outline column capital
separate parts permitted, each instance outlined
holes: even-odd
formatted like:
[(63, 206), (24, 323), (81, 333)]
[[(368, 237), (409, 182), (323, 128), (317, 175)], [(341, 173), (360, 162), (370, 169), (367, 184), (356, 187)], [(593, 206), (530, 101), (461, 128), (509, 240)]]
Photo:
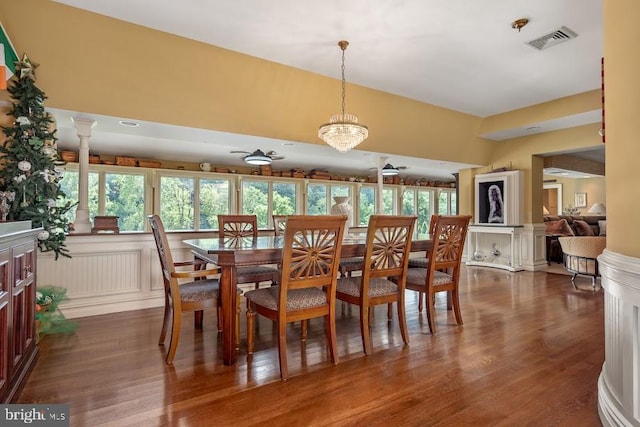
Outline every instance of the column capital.
[(95, 120), (87, 118), (81, 117), (73, 117), (72, 120), (74, 122), (76, 129), (78, 137), (91, 137), (92, 133), (91, 129), (98, 123)]

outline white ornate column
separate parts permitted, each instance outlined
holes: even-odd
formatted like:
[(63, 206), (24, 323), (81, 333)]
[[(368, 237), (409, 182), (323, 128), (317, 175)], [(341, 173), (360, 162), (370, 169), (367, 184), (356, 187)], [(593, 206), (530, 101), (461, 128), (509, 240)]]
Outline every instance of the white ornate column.
[(640, 133), (640, 56), (629, 53), (636, 51), (636, 41), (640, 39), (640, 28), (637, 24), (637, 18), (640, 14), (640, 3), (636, 0), (603, 1), (604, 31), (604, 99), (606, 134), (606, 176), (607, 236), (606, 250), (598, 258), (604, 293), (604, 332), (605, 358), (598, 384), (598, 404), (601, 422), (605, 426), (640, 427), (640, 243), (640, 228), (637, 224), (640, 201), (637, 182), (640, 176), (637, 160), (640, 156), (640, 145), (637, 140)]
[(77, 117), (73, 119), (80, 142), (79, 149), (79, 167), (78, 190), (78, 204), (74, 224), (74, 233), (90, 233), (92, 227), (89, 218), (88, 193), (88, 176), (89, 154), (89, 140), (92, 134), (91, 130), (97, 121), (90, 119)]
[(605, 426), (640, 426), (640, 259), (619, 254), (605, 249), (604, 253), (598, 257), (604, 291), (605, 317), (605, 360), (598, 383), (598, 397), (601, 420)]

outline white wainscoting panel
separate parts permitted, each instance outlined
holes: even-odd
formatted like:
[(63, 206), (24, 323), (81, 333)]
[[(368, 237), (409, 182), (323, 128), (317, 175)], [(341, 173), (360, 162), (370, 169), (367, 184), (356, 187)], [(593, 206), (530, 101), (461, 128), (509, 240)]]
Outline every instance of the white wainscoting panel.
[[(67, 246), (70, 251), (71, 258), (60, 257), (57, 261), (51, 253), (40, 253), (38, 257), (38, 282), (40, 286), (51, 285), (65, 287), (67, 291), (68, 300), (61, 304), (61, 309), (67, 318), (82, 317), (131, 310), (164, 306), (164, 288), (160, 266), (153, 236), (149, 233), (123, 233), (121, 234), (71, 235), (67, 237)], [(191, 251), (182, 243), (183, 239), (207, 237), (216, 237), (210, 233), (187, 233), (169, 233), (168, 238), (174, 261), (178, 261), (192, 259)]]

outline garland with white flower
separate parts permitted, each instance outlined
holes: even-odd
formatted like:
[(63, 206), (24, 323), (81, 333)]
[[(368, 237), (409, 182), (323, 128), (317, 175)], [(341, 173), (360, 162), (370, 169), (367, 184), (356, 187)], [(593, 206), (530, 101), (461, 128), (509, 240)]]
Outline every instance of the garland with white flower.
[(44, 109), (45, 93), (35, 85), (35, 70), (37, 64), (32, 63), (25, 54), (21, 61), (16, 62), (16, 73), (9, 83), (8, 90), (13, 101), (8, 115), (16, 118), (12, 126), (2, 127), (6, 139), (0, 149), (3, 161), (0, 171), (0, 212), (3, 220), (31, 220), (33, 228), (44, 227), (38, 235), (39, 246), (42, 251), (54, 251), (56, 260), (60, 255), (69, 257), (65, 242), (68, 225), (65, 214), (75, 205), (61, 202), (65, 195), (60, 188), (61, 168), (57, 157), (55, 129), (53, 119)]

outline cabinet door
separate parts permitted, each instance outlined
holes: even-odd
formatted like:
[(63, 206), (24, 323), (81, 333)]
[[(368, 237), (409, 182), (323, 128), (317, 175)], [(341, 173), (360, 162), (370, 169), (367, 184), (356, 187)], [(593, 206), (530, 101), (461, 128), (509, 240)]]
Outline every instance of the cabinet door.
[(9, 331), (8, 322), (11, 317), (10, 309), (11, 305), (10, 296), (10, 292), (12, 284), (9, 271), (10, 263), (10, 249), (0, 250), (0, 396), (4, 396), (9, 388), (9, 354), (11, 354), (10, 348)]
[(29, 347), (35, 344), (35, 279), (35, 243), (31, 241), (20, 245), (13, 247), (13, 287), (11, 295), (12, 301), (11, 305), (12, 311), (12, 329), (10, 337), (12, 354), (12, 369), (16, 369), (23, 360), (26, 353)]

